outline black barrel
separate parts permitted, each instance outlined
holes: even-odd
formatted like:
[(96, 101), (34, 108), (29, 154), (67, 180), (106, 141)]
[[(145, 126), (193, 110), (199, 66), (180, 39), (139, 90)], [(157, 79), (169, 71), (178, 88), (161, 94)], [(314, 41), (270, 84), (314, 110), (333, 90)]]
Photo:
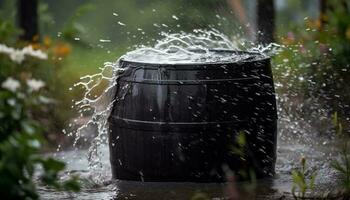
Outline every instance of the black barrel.
[(121, 59), (119, 64), (124, 71), (117, 80), (117, 86), (114, 105), (109, 118), (109, 136), (110, 158), (113, 178), (125, 180), (154, 181), (177, 181), (210, 182), (224, 181), (226, 173), (230, 171), (237, 174), (244, 172), (253, 171), (257, 177), (273, 176), (276, 157), (276, 124), (277, 118), (275, 94), (269, 58), (264, 58), (254, 53), (227, 51), (216, 51), (228, 55), (236, 54), (249, 55), (246, 59), (236, 62), (180, 64), (144, 63)]

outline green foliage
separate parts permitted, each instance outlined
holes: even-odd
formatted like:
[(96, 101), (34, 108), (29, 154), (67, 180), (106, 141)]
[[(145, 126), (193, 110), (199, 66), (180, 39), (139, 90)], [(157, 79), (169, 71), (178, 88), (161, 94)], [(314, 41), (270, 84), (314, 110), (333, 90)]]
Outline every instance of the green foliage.
[[(103, 4), (99, 0), (79, 1), (62, 0), (60, 1), (51, 1), (48, 3), (51, 8), (52, 15), (55, 16), (56, 26), (51, 29), (49, 33), (56, 36), (58, 32), (64, 32), (67, 37), (72, 39), (78, 37), (89, 45), (113, 51), (113, 48), (123, 46), (126, 52), (126, 48), (138, 44), (150, 45), (154, 40), (158, 38), (161, 31), (170, 32), (191, 31), (198, 28), (206, 28), (215, 27), (219, 30), (224, 30), (231, 33), (237, 31), (237, 21), (231, 20), (235, 15), (230, 12), (230, 7), (226, 1), (220, 0), (197, 0), (193, 1), (179, 0), (175, 1), (163, 0), (150, 0), (146, 1), (134, 0), (123, 1), (119, 0), (105, 0)], [(100, 43), (98, 39), (110, 39), (111, 43)], [(119, 25), (118, 22), (122, 22), (125, 26)], [(173, 19), (174, 14), (179, 19)], [(225, 20), (218, 17), (225, 17)], [(84, 10), (80, 15), (80, 10)], [(80, 9), (81, 6), (85, 9)]]
[[(298, 96), (290, 98), (307, 98), (311, 97), (319, 100), (323, 107), (328, 110), (330, 114), (337, 110), (339, 114), (343, 114), (349, 113), (350, 109), (346, 106), (350, 101), (350, 88), (346, 83), (350, 81), (350, 21), (350, 12), (349, 7), (350, 5), (348, 1), (327, 1), (328, 6), (325, 12), (315, 19), (305, 17), (303, 25), (294, 24), (287, 27), (285, 35), (281, 37), (279, 42), (287, 46), (284, 51), (276, 57), (276, 80), (285, 86), (286, 91), (281, 91), (285, 94), (291, 91)], [(343, 126), (348, 126), (344, 122)]]
[(20, 93), (15, 93), (11, 91), (4, 90), (0, 90), (0, 111), (2, 124), (0, 128), (0, 177), (0, 195), (9, 199), (38, 199), (38, 195), (36, 191), (36, 185), (34, 181), (34, 173), (38, 170), (37, 166), (42, 166), (42, 170), (40, 180), (45, 184), (54, 188), (75, 191), (79, 190), (79, 186), (75, 178), (62, 183), (58, 181), (58, 173), (64, 169), (65, 164), (51, 158), (42, 158), (39, 153), (44, 140), (41, 134), (43, 129), (38, 123), (30, 118), (27, 112), (27, 108), (30, 104), (35, 103), (38, 94)]
[(343, 127), (341, 122), (339, 122), (338, 115), (338, 114), (336, 111), (333, 115), (333, 117), (332, 121), (334, 128), (335, 126), (335, 130), (337, 134), (338, 135), (342, 135), (343, 133)]
[(245, 150), (246, 146), (246, 137), (244, 132), (243, 131), (239, 131), (239, 132), (236, 138), (236, 145), (231, 148), (233, 154), (234, 154), (238, 156), (242, 158), (241, 159), (245, 160), (246, 158), (245, 159), (246, 154)]
[(200, 191), (196, 191), (194, 195), (192, 196), (191, 200), (208, 200), (210, 199), (207, 194)]
[(54, 19), (51, 13), (50, 12), (48, 3), (47, 3), (43, 1), (39, 1), (38, 11), (39, 19), (39, 23), (40, 31), (43, 32), (43, 31), (46, 32), (50, 30), (54, 24)]
[(341, 175), (341, 186), (343, 187), (344, 193), (345, 194), (350, 195), (350, 159), (348, 149), (348, 142), (346, 141), (343, 146), (341, 152), (341, 159), (332, 161), (331, 166), (334, 169)]
[(315, 179), (317, 175), (317, 173), (316, 172), (312, 172), (310, 176), (307, 175), (309, 174), (308, 172), (306, 164), (306, 159), (303, 157), (302, 157), (300, 162), (301, 166), (301, 169), (295, 170), (292, 171), (292, 178), (293, 184), (291, 192), (296, 199), (301, 198), (301, 199), (305, 198), (307, 191), (309, 191), (312, 193), (314, 192), (315, 184)]
[(331, 163), (331, 167), (337, 171), (340, 174), (341, 178), (341, 184), (343, 191), (343, 195), (349, 198), (350, 196), (350, 160), (348, 146), (348, 136), (344, 135), (343, 132), (342, 126), (338, 119), (338, 114), (335, 112), (333, 116), (333, 124), (335, 128), (336, 133), (339, 137), (343, 137), (344, 139), (344, 143), (341, 148), (340, 151), (340, 160), (333, 160)]
[(0, 17), (0, 41), (9, 41), (13, 42), (15, 40), (13, 39), (18, 33), (19, 35), (19, 30), (10, 22), (2, 19)]
[(91, 11), (95, 8), (93, 4), (84, 4), (80, 6), (79, 6), (75, 12), (76, 13), (72, 16), (70, 18), (66, 24), (63, 30), (62, 34), (65, 39), (70, 41), (74, 41), (76, 42), (75, 38), (80, 38), (78, 41), (82, 44), (84, 43), (81, 38), (81, 36), (87, 33), (84, 27), (81, 23), (78, 22), (78, 19), (82, 16)]
[(249, 149), (249, 148), (247, 144), (246, 133), (243, 131), (239, 131), (235, 139), (235, 145), (231, 146), (231, 153), (240, 158), (241, 166), (240, 165), (240, 170), (238, 172), (239, 177), (243, 179), (244, 180), (248, 180), (250, 184), (244, 184), (245, 188), (244, 189), (248, 191), (252, 191), (256, 186), (256, 179), (257, 181), (256, 175), (254, 169), (250, 167), (248, 155)]
[[(41, 65), (47, 64), (47, 62), (38, 60), (46, 58), (45, 53), (34, 50), (30, 48), (24, 52), (19, 44), (14, 48), (1, 44), (1, 48), (8, 49), (0, 54), (0, 119), (1, 123), (0, 130), (0, 196), (5, 199), (39, 199), (36, 187), (38, 182), (50, 187), (60, 190), (74, 191), (78, 191), (80, 187), (77, 181), (77, 177), (73, 177), (66, 181), (59, 181), (59, 174), (64, 168), (66, 164), (52, 158), (44, 158), (40, 153), (45, 141), (43, 134), (46, 130), (37, 117), (39, 113), (44, 114), (46, 108), (52, 107), (52, 99), (48, 96), (47, 90), (50, 85), (47, 85), (52, 77), (48, 72), (45, 77), (37, 77), (37, 72)], [(16, 36), (11, 30), (4, 28), (4, 30), (0, 30), (0, 34), (6, 41), (7, 45), (13, 43), (11, 38), (6, 38)], [(44, 56), (32, 56), (36, 53), (40, 54)], [(31, 56), (27, 52), (32, 52)], [(5, 25), (10, 27), (13, 25)]]

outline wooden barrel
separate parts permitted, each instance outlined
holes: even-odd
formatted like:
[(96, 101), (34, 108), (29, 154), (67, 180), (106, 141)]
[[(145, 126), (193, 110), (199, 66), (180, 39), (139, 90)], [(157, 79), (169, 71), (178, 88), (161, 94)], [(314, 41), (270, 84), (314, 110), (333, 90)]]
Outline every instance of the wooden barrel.
[(232, 53), (250, 55), (245, 59), (237, 62), (177, 64), (144, 63), (121, 59), (119, 63), (124, 72), (117, 80), (117, 86), (114, 105), (109, 120), (109, 136), (110, 158), (113, 178), (125, 180), (154, 181), (181, 181), (204, 182), (217, 182), (224, 181), (226, 174), (230, 171), (237, 174), (241, 174), (240, 178), (245, 178), (242, 172), (254, 172), (257, 177), (273, 176), (276, 157), (276, 123), (277, 119), (276, 104), (273, 82), (269, 58), (263, 58), (257, 54), (244, 52), (220, 51), (220, 53), (231, 55)]

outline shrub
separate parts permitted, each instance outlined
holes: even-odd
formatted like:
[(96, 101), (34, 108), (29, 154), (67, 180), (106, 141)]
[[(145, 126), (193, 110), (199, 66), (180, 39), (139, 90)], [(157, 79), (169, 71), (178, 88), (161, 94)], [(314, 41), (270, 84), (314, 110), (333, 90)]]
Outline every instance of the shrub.
[(35, 173), (40, 172), (39, 178), (42, 183), (60, 190), (79, 191), (79, 185), (75, 176), (65, 182), (59, 182), (58, 174), (64, 169), (65, 164), (52, 158), (44, 158), (39, 153), (45, 140), (42, 134), (45, 129), (34, 117), (34, 112), (47, 106), (53, 102), (50, 98), (44, 95), (44, 88), (48, 87), (44, 81), (35, 77), (32, 73), (34, 67), (40, 64), (40, 60), (44, 60), (48, 58), (47, 54), (40, 50), (34, 50), (32, 46), (28, 46), (21, 49), (16, 49), (0, 43), (0, 62), (1, 66), (0, 71), (0, 118), (1, 122), (0, 131), (0, 191), (1, 197), (8, 199), (38, 199), (39, 197), (36, 190)]

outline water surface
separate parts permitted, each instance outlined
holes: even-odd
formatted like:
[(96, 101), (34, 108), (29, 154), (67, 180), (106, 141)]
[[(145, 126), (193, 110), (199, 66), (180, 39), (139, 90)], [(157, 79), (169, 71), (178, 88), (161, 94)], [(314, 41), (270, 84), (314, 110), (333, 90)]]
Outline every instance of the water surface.
[[(338, 145), (340, 141), (324, 136), (316, 131), (312, 130), (301, 129), (296, 132), (294, 127), (288, 129), (289, 124), (281, 120), (279, 122), (279, 132), (277, 152), (276, 174), (274, 178), (258, 180), (254, 189), (250, 183), (244, 182), (234, 182), (241, 199), (292, 199), (291, 190), (292, 186), (291, 175), (291, 171), (299, 166), (301, 155), (306, 157), (309, 168), (318, 170), (318, 175), (316, 180), (317, 186), (316, 190), (318, 194), (338, 188), (336, 184), (337, 176), (335, 172), (329, 165), (330, 161), (336, 158), (338, 154)], [(71, 195), (76, 199), (82, 200), (89, 199), (143, 199), (147, 200), (160, 199), (190, 199), (195, 195), (199, 193), (207, 196), (212, 199), (223, 199), (230, 187), (227, 183), (195, 183), (181, 182), (177, 183), (163, 182), (141, 182), (116, 180), (112, 180), (110, 169), (108, 148), (104, 147), (101, 160), (106, 167), (103, 172), (96, 172), (96, 174), (104, 174), (103, 178), (104, 182), (90, 188), (83, 189), (80, 193)], [(54, 156), (68, 163), (68, 171), (83, 177), (87, 177), (94, 176), (94, 172), (87, 170), (89, 166), (88, 159), (88, 150), (81, 150), (77, 151), (67, 151), (58, 153)], [(41, 187), (40, 192), (43, 199), (69, 199), (70, 195), (64, 192), (55, 192)]]

